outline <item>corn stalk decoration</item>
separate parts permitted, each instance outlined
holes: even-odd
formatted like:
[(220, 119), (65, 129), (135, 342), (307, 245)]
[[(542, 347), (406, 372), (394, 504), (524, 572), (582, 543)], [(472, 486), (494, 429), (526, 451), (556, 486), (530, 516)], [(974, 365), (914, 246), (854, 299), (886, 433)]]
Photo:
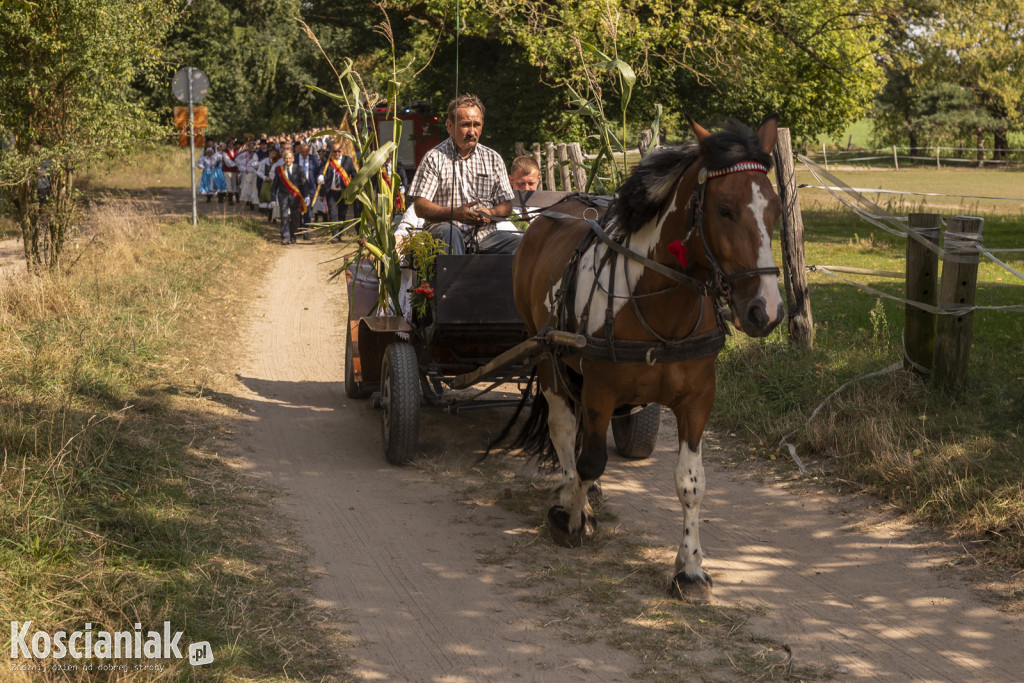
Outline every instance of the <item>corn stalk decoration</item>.
[[(595, 46), (574, 36), (572, 40), (583, 65), (586, 88), (579, 91), (570, 84), (565, 84), (570, 93), (570, 103), (578, 109), (573, 113), (589, 118), (597, 131), (598, 151), (589, 171), (585, 191), (594, 190), (602, 194), (612, 194), (624, 180), (628, 172), (626, 155), (627, 149), (626, 141), (628, 133), (627, 111), (637, 79), (633, 68), (619, 57), (615, 47), (613, 55), (607, 55)], [(613, 122), (606, 113), (604, 97), (595, 72), (608, 71), (615, 77), (620, 96), (618, 121)], [(656, 115), (650, 127), (654, 142), (658, 140), (662, 108), (660, 104), (656, 106)], [(608, 175), (600, 176), (600, 170), (607, 167)]]
[[(306, 87), (341, 103), (354, 125), (351, 132), (343, 130), (324, 130), (320, 135), (351, 140), (360, 161), (359, 169), (346, 188), (342, 198), (347, 204), (361, 204), (362, 210), (358, 218), (332, 223), (317, 224), (325, 234), (340, 234), (355, 231), (357, 251), (338, 257), (343, 264), (330, 274), (332, 281), (354, 264), (358, 267), (364, 261), (372, 263), (378, 282), (377, 310), (383, 314), (402, 315), (400, 302), (401, 270), (394, 232), (396, 201), (395, 193), (400, 191), (398, 182), (385, 182), (383, 171), (389, 162), (393, 170), (397, 164), (397, 142), (402, 136), (402, 121), (397, 118), (400, 73), (408, 70), (408, 66), (399, 71), (394, 57), (395, 49), (390, 23), (385, 12), (383, 21), (375, 28), (390, 42), (392, 53), (392, 76), (387, 85), (386, 97), (366, 91), (360, 74), (353, 69), (353, 61), (345, 57), (343, 70), (339, 73), (329, 58), (323, 54), (339, 79), (340, 93), (333, 93), (311, 85)], [(386, 102), (387, 114), (393, 125), (392, 139), (381, 144), (373, 118), (374, 108)], [(309, 38), (324, 52), (315, 36), (305, 23), (300, 22)]]

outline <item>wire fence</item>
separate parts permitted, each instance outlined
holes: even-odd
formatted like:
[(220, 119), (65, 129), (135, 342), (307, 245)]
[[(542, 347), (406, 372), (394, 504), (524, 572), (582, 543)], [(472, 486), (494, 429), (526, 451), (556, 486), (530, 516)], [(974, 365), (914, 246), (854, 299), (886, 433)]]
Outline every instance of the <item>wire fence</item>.
[[(839, 178), (805, 155), (797, 154), (797, 158), (821, 185), (815, 186), (827, 191), (834, 199), (864, 220), (891, 235), (916, 241), (945, 261), (958, 261), (968, 258), (984, 257), (1024, 283), (1024, 273), (1007, 263), (996, 255), (1024, 253), (1024, 248), (989, 249), (974, 235), (965, 235), (943, 230), (944, 239), (941, 244), (934, 244), (915, 231), (908, 229), (906, 217), (893, 216), (863, 195), (863, 191), (849, 186)], [(972, 310), (994, 310), (1024, 312), (1024, 305), (995, 306), (975, 305), (965, 308), (948, 309), (936, 307), (889, 294), (842, 276), (832, 267), (811, 264), (807, 269), (828, 275), (868, 293), (918, 308), (937, 315), (961, 315)]]
[(1014, 148), (991, 148), (935, 146), (929, 147), (906, 147), (894, 146), (872, 149), (854, 149), (848, 150), (828, 149), (823, 145), (820, 150), (807, 150), (804, 156), (821, 165), (828, 171), (832, 165), (875, 166), (895, 168), (914, 166), (927, 166), (941, 168), (945, 165), (952, 167), (1024, 167), (1024, 149)]

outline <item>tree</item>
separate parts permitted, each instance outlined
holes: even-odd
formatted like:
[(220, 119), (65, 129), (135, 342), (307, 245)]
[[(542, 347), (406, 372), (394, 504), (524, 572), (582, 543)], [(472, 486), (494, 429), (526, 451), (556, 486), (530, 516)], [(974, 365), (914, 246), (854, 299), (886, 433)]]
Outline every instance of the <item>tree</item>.
[[(6, 200), (5, 205), (21, 228), (29, 269), (58, 266), (64, 245), (76, 228), (75, 170), (84, 163), (103, 154), (126, 150), (134, 140), (157, 133), (152, 114), (131, 97), (131, 83), (159, 65), (160, 43), (173, 15), (168, 0), (34, 0), (4, 4), (0, 29), (0, 83), (4, 83), (4, 105), (0, 120), (0, 140), (4, 141), (0, 163), (0, 181)], [(38, 190), (49, 183), (49, 197)]]
[[(570, 85), (579, 92), (585, 89), (584, 61), (573, 41), (582, 41), (633, 66), (638, 80), (627, 115), (630, 120), (650, 121), (659, 102), (666, 106), (666, 120), (681, 120), (681, 113), (691, 113), (706, 119), (733, 117), (756, 121), (769, 111), (781, 111), (787, 124), (799, 137), (839, 131), (864, 113), (882, 79), (875, 57), (882, 44), (874, 39), (900, 4), (895, 0), (764, 0), (754, 3), (645, 0), (463, 0), (463, 34), (477, 35), (522, 47), (527, 62), (538, 68), (542, 81), (553, 86)], [(435, 29), (453, 23), (448, 0), (394, 0), (389, 6), (419, 26)], [(610, 94), (617, 92), (616, 76), (609, 73), (598, 86)]]
[[(1024, 0), (973, 0), (955, 3), (940, 3), (933, 0), (915, 0), (905, 22), (890, 32), (887, 64), (887, 85), (880, 95), (876, 110), (876, 127), (882, 141), (893, 143), (909, 138), (912, 146), (918, 146), (918, 136), (926, 137), (955, 132), (957, 141), (963, 144), (973, 139), (981, 150), (986, 135), (992, 134), (997, 148), (1005, 148), (1007, 131), (1021, 129), (1024, 120)], [(940, 92), (951, 99), (946, 103), (935, 102)], [(950, 126), (941, 130), (934, 124), (941, 120)]]

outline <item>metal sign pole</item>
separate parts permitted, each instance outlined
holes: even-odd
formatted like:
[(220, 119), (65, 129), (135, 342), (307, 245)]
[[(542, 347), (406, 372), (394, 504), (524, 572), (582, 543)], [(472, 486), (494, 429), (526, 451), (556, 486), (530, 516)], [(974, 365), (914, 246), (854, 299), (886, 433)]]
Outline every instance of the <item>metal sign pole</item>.
[(192, 195), (192, 220), (193, 226), (197, 226), (197, 205), (195, 171), (195, 151), (193, 97), (192, 74), (192, 67), (188, 67), (188, 97), (189, 119), (190, 161), (190, 172)]

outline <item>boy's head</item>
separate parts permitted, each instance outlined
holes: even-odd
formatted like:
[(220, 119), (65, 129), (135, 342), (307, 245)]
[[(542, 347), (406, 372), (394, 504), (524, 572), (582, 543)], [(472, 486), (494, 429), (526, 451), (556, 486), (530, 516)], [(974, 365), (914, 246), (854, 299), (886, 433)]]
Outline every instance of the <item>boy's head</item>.
[(510, 182), (514, 190), (521, 190), (532, 191), (537, 189), (540, 179), (540, 169), (539, 165), (533, 156), (529, 155), (518, 156), (513, 162), (509, 176)]

